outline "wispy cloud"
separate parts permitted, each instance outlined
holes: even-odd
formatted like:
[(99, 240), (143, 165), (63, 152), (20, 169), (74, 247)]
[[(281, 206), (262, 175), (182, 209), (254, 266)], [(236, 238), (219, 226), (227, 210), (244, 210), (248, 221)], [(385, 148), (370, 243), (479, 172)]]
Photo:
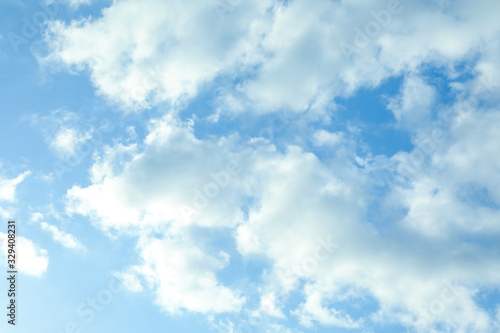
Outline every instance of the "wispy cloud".
[(77, 239), (72, 235), (64, 232), (60, 230), (55, 226), (49, 224), (45, 222), (40, 223), (42, 229), (50, 233), (54, 241), (59, 243), (65, 247), (70, 249), (86, 251), (86, 247)]
[(15, 199), (15, 194), (18, 183), (19, 184), (29, 175), (32, 173), (29, 171), (27, 171), (21, 174), (20, 174), (16, 177), (11, 179), (0, 177), (0, 200), (10, 201), (14, 201)]
[(57, 132), (50, 140), (50, 147), (54, 149), (60, 156), (74, 155), (78, 146), (83, 143), (90, 139), (92, 136), (90, 132), (81, 133), (78, 129), (65, 127), (61, 127)]

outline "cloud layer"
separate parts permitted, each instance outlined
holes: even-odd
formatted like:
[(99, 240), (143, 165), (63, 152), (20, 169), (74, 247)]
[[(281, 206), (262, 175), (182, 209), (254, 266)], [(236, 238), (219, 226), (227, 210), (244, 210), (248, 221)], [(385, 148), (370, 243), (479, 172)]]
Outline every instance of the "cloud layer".
[[(168, 105), (161, 115), (150, 120), (145, 137), (112, 144), (94, 156), (89, 185), (75, 185), (67, 191), (67, 213), (87, 216), (97, 228), (113, 236), (136, 236), (139, 261), (117, 272), (131, 291), (154, 290), (156, 303), (167, 312), (178, 313), (185, 310), (207, 314), (249, 312), (274, 318), (295, 317), (303, 327), (325, 326), (364, 330), (375, 325), (397, 324), (422, 332), (493, 332), (499, 329), (499, 309), (486, 309), (477, 301), (478, 293), (500, 287), (498, 248), (500, 201), (499, 157), (498, 60), (500, 26), (496, 13), (500, 10), (498, 1), (313, 1), (281, 1), (233, 2), (224, 7), (205, 2), (119, 0), (104, 9), (98, 18), (51, 22), (45, 38), (50, 52), (43, 61), (79, 71), (88, 70), (98, 92), (127, 111)], [(412, 148), (389, 155), (375, 155), (361, 138), (360, 129), (337, 113), (340, 98), (354, 98), (360, 89), (380, 88), (391, 78), (400, 80), (399, 92), (383, 96), (392, 117), (390, 125), (410, 138)], [(204, 90), (212, 92), (206, 103), (210, 120), (216, 124), (219, 119), (247, 119), (277, 111), (296, 116), (279, 143), (254, 132), (246, 137), (236, 129), (229, 134), (199, 136), (194, 128), (205, 114), (183, 119), (181, 111)], [(249, 304), (254, 292), (241, 281), (230, 282), (221, 278), (234, 264), (263, 260), (255, 279), (260, 305)], [(65, 131), (54, 142), (74, 142), (85, 138)], [(298, 292), (301, 301), (290, 306), (290, 297)], [(334, 121), (346, 123), (336, 128)]]

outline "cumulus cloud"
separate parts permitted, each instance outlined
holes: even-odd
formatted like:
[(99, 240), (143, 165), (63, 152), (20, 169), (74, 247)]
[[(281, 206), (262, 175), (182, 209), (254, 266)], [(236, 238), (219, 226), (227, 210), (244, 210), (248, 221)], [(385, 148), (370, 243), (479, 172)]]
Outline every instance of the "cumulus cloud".
[[(346, 143), (344, 132), (302, 126), (300, 134), (315, 146), (333, 153), (328, 159), (310, 152), (310, 147), (289, 138), (282, 146), (258, 136), (246, 141), (237, 135), (201, 138), (195, 135), (194, 120), (184, 121), (172, 112), (151, 121), (144, 141), (131, 135), (127, 143), (116, 143), (95, 156), (88, 185), (75, 185), (67, 191), (67, 213), (87, 216), (101, 231), (137, 236), (140, 262), (117, 273), (130, 291), (154, 290), (156, 303), (170, 314), (187, 310), (206, 314), (240, 311), (246, 304), (248, 291), (221, 283), (217, 273), (231, 265), (233, 258), (194, 232), (201, 229), (212, 234), (231, 233), (236, 253), (244, 259), (263, 258), (267, 261), (259, 277), (259, 308), (255, 311), (279, 318), (292, 314), (304, 326), (320, 325), (356, 329), (393, 323), (422, 332), (455, 331), (491, 332), (499, 329), (498, 317), (477, 303), (478, 292), (500, 286), (497, 249), (479, 242), (481, 237), (497, 238), (500, 201), (498, 113), (498, 62), (498, 1), (419, 2), (403, 1), (283, 1), (243, 2), (222, 15), (210, 3), (148, 0), (139, 4), (130, 0), (119, 0), (104, 9), (100, 17), (68, 22), (52, 22), (46, 37), (50, 52), (46, 59), (79, 70), (89, 69), (97, 91), (128, 109), (140, 109), (164, 103), (180, 106), (206, 87), (217, 82), (213, 122), (224, 112), (309, 112), (329, 118), (337, 96), (350, 97), (361, 87), (376, 88), (389, 77), (402, 76), (403, 82), (397, 95), (386, 98), (397, 128), (409, 135), (414, 147), (390, 156), (372, 156), (361, 143)], [(439, 69), (448, 85), (440, 88), (422, 74), (427, 66)], [(291, 311), (285, 311), (288, 297), (297, 290), (302, 298)], [(450, 90), (453, 102), (440, 104), (440, 89)], [(361, 315), (345, 304), (374, 305)]]
[[(286, 295), (298, 289), (304, 293), (304, 301), (292, 312), (305, 327), (317, 324), (348, 328), (364, 327), (369, 322), (398, 322), (409, 327), (430, 330), (438, 324), (457, 330), (469, 327), (482, 331), (496, 327), (496, 321), (473, 300), (478, 289), (500, 284), (496, 271), (499, 269), (495, 254), (478, 243), (471, 246), (455, 237), (448, 241), (430, 236), (434, 231), (429, 226), (442, 233), (447, 225), (469, 218), (485, 224), (481, 231), (480, 223), (462, 229), (466, 233), (496, 231), (492, 215), (499, 213), (491, 208), (484, 220), (471, 205), (468, 216), (453, 207), (442, 210), (449, 213), (448, 220), (433, 216), (435, 223), (429, 223), (427, 215), (414, 213), (416, 209), (426, 214), (436, 203), (430, 199), (426, 201), (415, 197), (429, 192), (417, 192), (421, 174), (404, 174), (410, 181), (410, 186), (392, 184), (396, 200), (387, 199), (392, 207), (410, 205), (408, 212), (381, 228), (370, 217), (367, 210), (373, 201), (372, 175), (376, 174), (376, 163), (361, 169), (341, 155), (330, 165), (323, 162), (316, 156), (296, 146), (289, 146), (285, 152), (279, 152), (267, 141), (251, 140), (261, 144), (241, 150), (233, 141), (239, 138), (201, 139), (195, 137), (189, 123), (180, 122), (175, 116), (170, 115), (153, 122), (141, 150), (131, 152), (132, 156), (118, 164), (108, 163), (107, 168), (89, 187), (74, 186), (68, 193), (68, 211), (90, 216), (100, 228), (143, 235), (139, 248), (143, 262), (126, 271), (132, 290), (142, 290), (141, 279), (156, 292), (158, 304), (171, 313), (186, 309), (203, 313), (237, 311), (243, 304), (243, 295), (220, 284), (214, 273), (230, 263), (229, 258), (215, 249), (204, 250), (201, 240), (190, 238), (192, 227), (213, 228), (225, 227), (233, 230), (238, 251), (244, 257), (263, 255), (271, 261), (271, 267), (263, 272), (262, 301), (273, 304), (267, 310), (279, 317)], [(241, 167), (238, 178), (234, 178), (211, 199), (202, 214), (194, 214), (186, 220), (178, 208), (186, 205), (195, 208), (194, 195), (210, 183), (217, 184), (208, 170), (224, 170), (227, 160), (238, 160)], [(362, 303), (371, 298), (379, 305), (369, 316), (356, 317), (343, 307), (344, 302)], [(456, 141), (447, 141), (439, 151), (455, 151)], [(214, 292), (220, 292), (220, 302), (208, 303)], [(422, 237), (409, 231), (408, 225), (422, 232)], [(95, 161), (94, 170), (106, 159), (106, 155)], [(470, 260), (471, 252), (481, 257), (481, 261)], [(472, 135), (459, 137), (465, 141), (476, 140)], [(108, 198), (113, 205), (102, 205), (102, 198)], [(482, 159), (491, 154), (487, 145)], [(189, 281), (195, 276), (204, 276), (203, 280)], [(202, 301), (193, 306), (195, 297)], [(463, 126), (473, 127), (470, 123), (464, 121)], [(152, 236), (161, 231), (164, 237)], [(124, 149), (118, 145), (108, 149)]]
[(152, 121), (149, 134), (144, 141), (144, 150), (140, 152), (122, 145), (107, 149), (105, 154), (98, 158), (92, 169), (93, 185), (86, 188), (75, 186), (68, 191), (68, 212), (93, 216), (97, 224), (104, 229), (114, 228), (121, 231), (151, 228), (161, 230), (170, 224), (179, 226), (192, 224), (214, 226), (234, 226), (243, 215), (235, 203), (242, 194), (233, 196), (235, 187), (241, 188), (242, 179), (239, 177), (245, 164), (246, 153), (235, 152), (237, 140), (231, 137), (218, 140), (200, 141), (193, 135), (192, 123), (182, 123), (170, 114), (162, 119)]
[[(30, 275), (37, 276), (41, 276), (48, 268), (49, 259), (47, 250), (41, 248), (30, 240), (19, 236), (16, 239), (16, 246), (18, 254), (18, 258), (16, 260), (16, 268), (18, 268), (20, 272)], [(7, 257), (6, 253), (7, 245), (7, 234), (0, 232), (0, 246), (3, 250), (1, 251), (2, 255), (1, 257), (2, 263), (7, 263)]]
[(449, 236), (454, 233), (497, 234), (500, 230), (497, 222), (498, 210), (500, 206), (500, 194), (498, 190), (500, 179), (495, 171), (500, 165), (496, 152), (500, 143), (496, 128), (500, 122), (498, 110), (462, 108), (463, 104), (459, 103), (453, 107), (454, 111), (453, 120), (446, 136), (444, 144), (437, 144), (431, 139), (428, 131), (422, 130), (421, 136), (427, 139), (427, 149), (416, 148), (412, 153), (399, 153), (396, 158), (401, 166), (402, 174), (410, 180), (410, 185), (400, 184), (394, 188), (393, 202), (400, 202), (409, 210), (403, 223), (423, 233), (443, 237)]
[[(229, 289), (219, 283), (215, 272), (224, 268), (229, 262), (229, 256), (223, 252), (212, 255), (197, 246), (195, 242), (186, 239), (174, 237), (167, 237), (163, 239), (151, 238), (145, 238), (139, 245), (143, 265), (131, 268), (140, 276), (146, 280), (150, 287), (155, 289), (156, 297), (156, 303), (166, 311), (173, 313), (186, 310), (202, 313), (238, 312), (246, 299), (240, 296), (238, 291)], [(130, 286), (137, 290), (142, 289), (134, 283)], [(137, 279), (130, 276), (128, 278)]]
[[(215, 272), (225, 267), (230, 262), (227, 254), (219, 251), (213, 252), (200, 247), (200, 241), (190, 240), (186, 236), (191, 226), (208, 227), (228, 227), (236, 225), (243, 215), (235, 201), (241, 201), (242, 194), (236, 193), (236, 188), (240, 191), (242, 181), (237, 177), (244, 165), (245, 153), (235, 153), (235, 138), (201, 141), (194, 136), (191, 122), (184, 123), (171, 114), (151, 122), (150, 131), (142, 144), (142, 151), (118, 144), (105, 150), (103, 155), (97, 158), (92, 169), (93, 184), (89, 187), (75, 186), (68, 191), (68, 212), (86, 215), (92, 218), (97, 226), (103, 230), (140, 235), (144, 238), (138, 246), (143, 262), (140, 266), (132, 267), (118, 274), (131, 291), (138, 291), (144, 289), (139, 278), (145, 279), (149, 287), (155, 290), (158, 304), (167, 311), (175, 313), (184, 310), (196, 311), (202, 313), (237, 312), (246, 299), (235, 291), (218, 283)], [(151, 235), (160, 232), (166, 235), (162, 238), (156, 238)]]
[(102, 16), (95, 19), (84, 19), (66, 24), (58, 21), (51, 24), (47, 37), (51, 52), (47, 60), (56, 61), (78, 69), (88, 68), (92, 73), (93, 82), (101, 93), (122, 105), (132, 109), (148, 107), (151, 101), (170, 101), (176, 103), (193, 96), (204, 83), (212, 80), (221, 72), (225, 71), (228, 65), (236, 62), (242, 54), (239, 50), (240, 36), (245, 34), (257, 15), (264, 14), (271, 1), (242, 2), (232, 11), (228, 11), (222, 19), (216, 3), (211, 1), (198, 1), (194, 2), (149, 0), (139, 3), (133, 0), (117, 1), (102, 11)]
[(484, 60), (480, 68), (496, 67), (492, 59), (497, 44), (496, 33), (500, 27), (493, 14), (499, 5), (496, 1), (486, 0), (476, 2), (460, 1), (451, 5), (447, 0), (433, 4), (402, 0), (378, 0), (367, 4), (363, 2), (297, 1), (287, 2), (275, 1), (239, 2), (225, 11), (222, 20), (213, 2), (199, 1), (195, 4), (173, 1), (148, 0), (139, 4), (131, 0), (121, 0), (103, 10), (99, 18), (83, 19), (66, 24), (59, 21), (52, 22), (46, 37), (50, 52), (45, 61), (60, 63), (79, 70), (89, 68), (98, 91), (118, 103), (134, 110), (167, 101), (175, 103), (193, 97), (202, 86), (210, 84), (218, 77), (241, 76), (241, 83), (234, 86), (220, 85), (219, 110), (228, 112), (250, 110), (260, 113), (284, 109), (296, 112), (309, 111), (322, 114), (333, 98), (350, 95), (361, 87), (374, 87), (387, 78), (414, 70), (429, 62), (445, 67), (452, 75), (454, 66), (481, 53)]

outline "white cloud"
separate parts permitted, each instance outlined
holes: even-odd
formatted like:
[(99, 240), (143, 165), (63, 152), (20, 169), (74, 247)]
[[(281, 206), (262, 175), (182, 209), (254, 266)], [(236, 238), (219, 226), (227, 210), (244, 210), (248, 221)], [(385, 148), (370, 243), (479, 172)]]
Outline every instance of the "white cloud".
[(12, 217), (12, 213), (8, 210), (5, 209), (0, 206), (0, 215), (3, 219), (7, 219)]
[[(89, 153), (89, 143), (94, 146), (100, 138), (96, 135), (105, 132), (106, 123), (110, 124), (106, 118), (102, 121), (99, 128), (95, 128), (87, 124), (77, 113), (64, 110), (55, 110), (46, 115), (32, 114), (23, 118), (29, 122), (34, 127), (42, 133), (45, 141), (49, 147), (59, 158), (64, 160), (69, 165), (78, 164), (81, 158)], [(45, 179), (50, 180), (53, 175), (49, 174)]]
[[(103, 155), (96, 158), (91, 175), (93, 183), (90, 187), (75, 186), (68, 191), (68, 212), (86, 215), (92, 218), (97, 226), (105, 231), (112, 230), (122, 233), (141, 235), (142, 239), (138, 247), (142, 260), (140, 265), (131, 267), (118, 274), (131, 292), (144, 289), (139, 278), (145, 279), (149, 287), (155, 290), (156, 302), (166, 311), (175, 313), (185, 310), (207, 313), (232, 312), (240, 309), (245, 299), (236, 291), (219, 284), (215, 273), (225, 267), (229, 262), (228, 256), (220, 251), (213, 252), (203, 248), (201, 239), (192, 240), (188, 237), (191, 226), (212, 227), (226, 227), (236, 225), (243, 215), (238, 206), (233, 204), (243, 196), (234, 192), (242, 182), (236, 175), (244, 165), (244, 153), (233, 153), (236, 138), (223, 138), (219, 140), (201, 141), (194, 137), (191, 123), (182, 123), (174, 116), (169, 115), (151, 122), (149, 133), (141, 145), (142, 151), (120, 145), (105, 149)], [(154, 237), (156, 233), (164, 234), (163, 238)]]
[(128, 108), (139, 108), (148, 107), (150, 101), (170, 101), (175, 103), (195, 95), (200, 86), (214, 78), (238, 60), (240, 37), (244, 35), (256, 16), (264, 13), (271, 1), (248, 2), (242, 1), (234, 11), (226, 13), (222, 20), (216, 2), (198, 0), (193, 2), (149, 0), (140, 2), (126, 0), (113, 2), (111, 6), (102, 11), (102, 16), (96, 19), (84, 19), (67, 24), (53, 21), (46, 39), (52, 52), (47, 60), (56, 61), (78, 69), (90, 68), (93, 81), (100, 93)]
[[(498, 62), (499, 1), (419, 2), (401, 1), (402, 13), (391, 12), (390, 21), (371, 37), (359, 34), (377, 22), (372, 11), (389, 10), (389, 2), (342, 1), (244, 2), (221, 20), (211, 3), (149, 0), (141, 3), (125, 0), (113, 2), (99, 18), (62, 23), (53, 21), (46, 39), (52, 52), (47, 59), (79, 70), (88, 69), (99, 92), (125, 107), (139, 109), (167, 101), (178, 105), (219, 77), (240, 78), (236, 87), (220, 87), (214, 121), (224, 112), (308, 111), (327, 117), (335, 96), (349, 96), (361, 87), (376, 87), (390, 76), (405, 75), (399, 95), (391, 97), (389, 106), (400, 129), (409, 131), (415, 147), (411, 153), (399, 152), (393, 156), (357, 157), (357, 148), (345, 143), (343, 132), (303, 130), (315, 145), (343, 152), (326, 161), (293, 144), (280, 150), (261, 138), (245, 142), (237, 136), (201, 139), (194, 135), (193, 122), (183, 122), (171, 114), (151, 122), (145, 141), (108, 147), (97, 157), (91, 170), (91, 186), (74, 185), (67, 193), (67, 212), (88, 215), (99, 229), (140, 236), (141, 263), (118, 273), (130, 291), (154, 289), (157, 303), (168, 312), (190, 311), (213, 313), (237, 311), (244, 305), (245, 292), (221, 285), (216, 273), (231, 264), (227, 255), (191, 235), (193, 228), (232, 230), (238, 251), (246, 259), (258, 255), (269, 260), (259, 291), (262, 305), (276, 318), (286, 314), (281, 308), (290, 292), (299, 290), (304, 297), (293, 313), (302, 324), (355, 328), (374, 323), (395, 323), (429, 333), (437, 330), (490, 332), (498, 328), (498, 321), (475, 302), (478, 290), (500, 286), (497, 252), (473, 240), (477, 236), (498, 236), (498, 207), (500, 203), (498, 109), (485, 107), (483, 102), (498, 102), (498, 94), (488, 94), (480, 85), (486, 79), (488, 91), (499, 86), (487, 73), (500, 73)], [(463, 62), (469, 63), (475, 80), (452, 82), (449, 87), (459, 97), (452, 107), (436, 105), (439, 90), (418, 73), (425, 66), (443, 67), (443, 74), (449, 82), (461, 77)], [(343, 302), (360, 303), (374, 301), (378, 309), (361, 319), (343, 308)], [(382, 170), (392, 173), (384, 185), (390, 194), (385, 198), (373, 189)], [(378, 204), (387, 216), (382, 222), (369, 213)], [(355, 48), (354, 55), (345, 57), (344, 42)]]
[[(235, 88), (224, 87), (219, 100), (221, 110), (239, 112), (250, 109), (265, 112), (282, 109), (296, 111), (310, 110), (321, 114), (334, 96), (347, 96), (359, 88), (376, 86), (388, 77), (419, 69), (421, 65), (430, 62), (448, 67), (448, 72), (453, 74), (454, 64), (471, 59), (478, 52), (482, 53), (481, 69), (494, 64), (490, 55), (495, 54), (496, 34), (500, 29), (500, 25), (493, 14), (499, 5), (496, 1), (486, 0), (474, 2), (461, 1), (451, 6), (445, 1), (435, 5), (405, 0), (397, 1), (399, 6), (390, 5), (395, 1), (376, 0), (368, 6), (362, 2), (305, 1), (281, 2), (264, 1), (239, 3), (220, 18), (214, 2), (199, 1), (195, 3), (149, 0), (138, 4), (131, 0), (115, 1), (99, 18), (74, 21), (67, 25), (61, 22), (53, 22), (46, 38), (51, 52), (46, 60), (59, 62), (77, 69), (90, 68), (93, 81), (99, 91), (116, 102), (132, 108), (141, 108), (164, 101), (177, 102), (195, 96), (202, 85), (211, 82), (220, 75), (238, 75), (244, 78)], [(354, 51), (348, 58), (342, 50), (347, 45)]]
[[(425, 232), (426, 215), (412, 214), (412, 208), (424, 213), (434, 205), (446, 205), (447, 196), (438, 202), (410, 199), (429, 192), (412, 192), (416, 187), (400, 187), (399, 183), (392, 184), (396, 199), (389, 204), (400, 207), (411, 204), (409, 214), (395, 217), (382, 229), (366, 213), (373, 200), (384, 200), (372, 194), (372, 179), (380, 167), (371, 162), (360, 168), (353, 165), (356, 147), (331, 148), (344, 151), (327, 164), (297, 146), (289, 146), (285, 152), (280, 152), (264, 140), (254, 139), (247, 150), (240, 148), (244, 144), (238, 137), (197, 139), (194, 135), (191, 122), (183, 123), (171, 114), (152, 122), (149, 134), (139, 148), (127, 151), (125, 160), (121, 156), (124, 146), (111, 147), (93, 166), (93, 184), (87, 187), (75, 186), (68, 191), (68, 211), (90, 216), (101, 229), (142, 235), (138, 247), (143, 262), (125, 271), (133, 291), (143, 289), (141, 279), (156, 292), (157, 303), (170, 313), (185, 309), (205, 313), (236, 311), (243, 305), (244, 290), (239, 293), (220, 284), (214, 273), (230, 264), (227, 257), (215, 248), (207, 250), (202, 239), (192, 236), (192, 228), (230, 228), (234, 233), (238, 250), (245, 259), (257, 255), (265, 256), (272, 266), (264, 272), (260, 294), (263, 300), (273, 294), (271, 312), (278, 316), (289, 292), (300, 289), (305, 297), (293, 313), (305, 325), (322, 325), (335, 327), (364, 327), (370, 322), (398, 322), (406, 326), (430, 331), (439, 324), (452, 330), (468, 328), (484, 332), (495, 327), (495, 321), (474, 300), (477, 290), (500, 284), (496, 254), (476, 243), (472, 246), (456, 238), (449, 240), (414, 234), (408, 224)], [(463, 151), (452, 147), (472, 147), (473, 133), (487, 135), (484, 139), (488, 143), (471, 164), (481, 161), (486, 167), (484, 175), (497, 164), (487, 159), (496, 147), (495, 131), (479, 131), (480, 128), (494, 128), (497, 121), (493, 113), (473, 121), (460, 121), (464, 116), (457, 116), (451, 132), (458, 141), (449, 141), (437, 150), (441, 152)], [(237, 161), (241, 169), (209, 202), (205, 209), (185, 220), (178, 207), (193, 204), (194, 194), (210, 183), (217, 184), (208, 173), (223, 171), (229, 161)], [(495, 232), (493, 220), (483, 219), (471, 205), (465, 218), (463, 210), (450, 206), (448, 220), (436, 221), (437, 231), (460, 218), (481, 222), (462, 228), (464, 233)], [(342, 307), (343, 302), (361, 302), (372, 298), (380, 307), (370, 315), (358, 318)], [(468, 163), (456, 163), (448, 174), (472, 181), (487, 181), (470, 171)], [(414, 185), (426, 177), (415, 172), (403, 176), (411, 178)], [(457, 160), (457, 154), (442, 154), (450, 158), (440, 159), (435, 157), (435, 163)], [(433, 307), (437, 300), (444, 304), (438, 315)], [(208, 302), (219, 292), (219, 302)], [(493, 192), (496, 183), (494, 179), (489, 186)], [(481, 261), (469, 260), (471, 253)], [(417, 136), (430, 129), (424, 126)], [(197, 275), (205, 278), (193, 281)]]
[(21, 174), (20, 174), (16, 177), (11, 179), (7, 179), (3, 177), (0, 177), (0, 200), (9, 201), (14, 201), (15, 199), (15, 192), (18, 184), (22, 182), (27, 176), (31, 174), (30, 170), (25, 172)]
[(54, 241), (58, 242), (65, 247), (70, 249), (86, 251), (86, 247), (77, 239), (72, 235), (64, 232), (60, 230), (55, 226), (49, 224), (45, 222), (40, 223), (42, 229), (50, 233)]
[(362, 320), (355, 321), (347, 314), (333, 308), (328, 308), (323, 305), (325, 297), (320, 291), (314, 291), (308, 290), (306, 302), (301, 304), (295, 313), (299, 318), (300, 322), (307, 327), (313, 327), (315, 321), (327, 326), (333, 326), (353, 329), (362, 327), (363, 323)]
[(412, 75), (405, 78), (403, 86), (401, 90), (400, 96), (392, 99), (389, 103), (388, 108), (393, 112), (398, 124), (411, 131), (419, 128), (422, 124), (426, 124), (431, 120), (432, 112), (432, 107), (436, 100), (436, 93), (434, 88), (425, 83), (423, 79), (416, 75)]
[(243, 180), (239, 177), (245, 164), (246, 154), (233, 152), (237, 138), (223, 138), (219, 140), (199, 141), (193, 134), (192, 124), (179, 122), (175, 117), (167, 116), (160, 120), (153, 121), (142, 152), (119, 145), (113, 149), (108, 149), (106, 154), (98, 158), (92, 169), (93, 185), (84, 189), (76, 185), (68, 191), (68, 212), (92, 216), (103, 229), (114, 228), (121, 231), (150, 228), (163, 230), (167, 225), (165, 221), (179, 226), (193, 224), (212, 226), (231, 226), (237, 224), (242, 215), (241, 211), (234, 203), (238, 201), (242, 194), (233, 195), (234, 189), (241, 186)]
[[(57, 4), (65, 4), (69, 6), (74, 9), (77, 9), (79, 6), (84, 5), (88, 5), (92, 3), (94, 1), (92, 0), (45, 0), (46, 3), (53, 6), (57, 6)], [(57, 8), (59, 7), (54, 7)]]
[[(28, 239), (18, 236), (16, 239), (16, 251), (18, 255), (16, 257), (16, 268), (18, 268), (20, 272), (30, 275), (37, 276), (41, 276), (47, 269), (49, 261), (47, 250), (41, 248)], [(7, 261), (6, 251), (7, 247), (7, 234), (1, 233), (0, 231), (0, 246), (3, 250), (0, 252), (2, 253), (1, 260), (3, 266)]]
[(81, 5), (87, 5), (91, 3), (93, 1), (91, 0), (66, 0), (72, 8), (73, 7), (79, 7)]
[(114, 272), (113, 275), (121, 281), (124, 288), (131, 292), (143, 292), (143, 287), (139, 278), (137, 277), (141, 274), (139, 266), (132, 266), (128, 270), (119, 272)]
[(266, 316), (270, 316), (280, 318), (286, 318), (286, 317), (281, 309), (281, 306), (277, 304), (277, 298), (275, 294), (271, 292), (261, 295), (260, 306), (258, 310), (253, 313), (257, 316), (263, 315)]
[(32, 213), (30, 219), (32, 222), (36, 222), (40, 220), (41, 219), (43, 219), (44, 215), (40, 212), (34, 212), (36, 213)]
[(51, 139), (50, 143), (50, 147), (55, 150), (55, 152), (61, 156), (71, 156), (76, 154), (77, 147), (85, 142), (93, 136), (88, 132), (82, 133), (74, 128), (61, 127), (57, 132)]
[[(199, 248), (195, 242), (185, 239), (181, 239), (174, 237), (167, 237), (163, 239), (146, 238), (141, 241), (139, 245), (141, 256), (144, 263), (135, 270), (137, 275), (141, 275), (156, 292), (156, 302), (166, 311), (173, 313), (186, 310), (203, 313), (237, 312), (245, 302), (245, 298), (239, 296), (237, 292), (219, 284), (215, 272), (224, 268), (229, 262), (228, 254), (222, 253), (212, 255)], [(137, 290), (139, 286), (132, 285)]]
[[(500, 123), (500, 114), (496, 108), (481, 106), (495, 91), (493, 87), (486, 88), (483, 84), (473, 86), (483, 78), (479, 77), (465, 83), (463, 88), (464, 96), (458, 95), (456, 102), (448, 107), (439, 107), (437, 114), (437, 120), (420, 122), (411, 130), (415, 132), (414, 142), (416, 146), (410, 153), (400, 152), (391, 158), (400, 177), (399, 182), (395, 184), (390, 195), (391, 207), (401, 205), (408, 210), (403, 222), (407, 226), (424, 234), (435, 237), (453, 237), (464, 233), (481, 234), (499, 233), (500, 229), (496, 221), (500, 204), (500, 179), (496, 171), (500, 166), (500, 161), (496, 153), (500, 148), (500, 138), (496, 129)], [(410, 109), (420, 105), (422, 98), (416, 99), (411, 98), (406, 101)], [(420, 92), (416, 91), (417, 95), (428, 90), (422, 85)]]
[(313, 135), (312, 140), (314, 145), (319, 146), (333, 146), (338, 144), (342, 141), (344, 134), (341, 132), (332, 133), (325, 130), (317, 130)]

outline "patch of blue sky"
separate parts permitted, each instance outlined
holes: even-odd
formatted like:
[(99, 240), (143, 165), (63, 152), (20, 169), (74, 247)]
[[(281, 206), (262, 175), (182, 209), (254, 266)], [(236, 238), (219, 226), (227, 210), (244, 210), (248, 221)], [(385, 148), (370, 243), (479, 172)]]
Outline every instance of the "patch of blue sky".
[(397, 76), (391, 78), (376, 88), (362, 88), (352, 96), (336, 98), (335, 101), (339, 106), (338, 115), (332, 122), (333, 131), (337, 131), (345, 128), (347, 124), (360, 128), (362, 141), (367, 145), (372, 155), (385, 155), (390, 157), (395, 153), (401, 151), (409, 151), (413, 148), (408, 132), (397, 128), (396, 129), (394, 115), (387, 107), (388, 99), (398, 94), (403, 78)]
[(500, 308), (499, 306), (500, 302), (500, 290), (493, 286), (489, 286), (482, 289), (477, 292), (474, 299), (476, 303), (490, 315), (494, 317), (496, 316)]
[(467, 184), (463, 184), (458, 191), (458, 196), (460, 200), (467, 204), (475, 206), (480, 206), (488, 208), (495, 210), (500, 210), (500, 205), (494, 201), (487, 188), (481, 186), (475, 183), (469, 183)]

